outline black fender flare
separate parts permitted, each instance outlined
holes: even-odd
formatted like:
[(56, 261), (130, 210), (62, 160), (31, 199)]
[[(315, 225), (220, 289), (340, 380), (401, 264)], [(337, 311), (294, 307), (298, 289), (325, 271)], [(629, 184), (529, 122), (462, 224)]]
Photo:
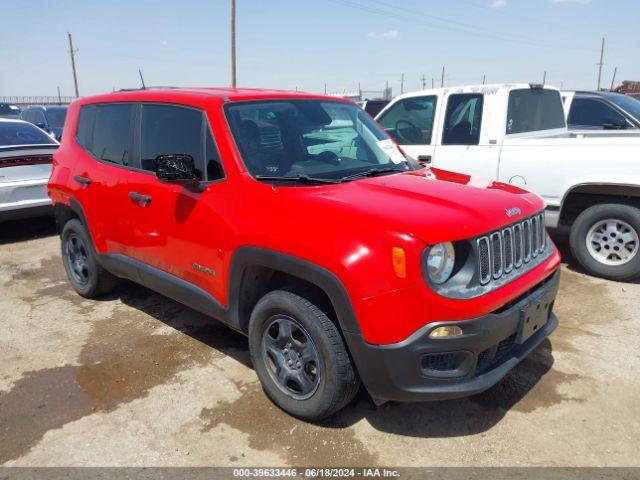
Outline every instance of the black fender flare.
[(360, 330), (354, 310), (347, 291), (340, 279), (332, 272), (323, 267), (303, 259), (280, 252), (253, 246), (244, 246), (238, 248), (233, 254), (231, 262), (228, 287), (229, 295), (229, 316), (239, 323), (240, 301), (239, 295), (245, 271), (252, 266), (259, 266), (282, 272), (299, 278), (314, 285), (323, 290), (330, 300), (336, 313), (340, 328), (346, 333), (360, 334)]

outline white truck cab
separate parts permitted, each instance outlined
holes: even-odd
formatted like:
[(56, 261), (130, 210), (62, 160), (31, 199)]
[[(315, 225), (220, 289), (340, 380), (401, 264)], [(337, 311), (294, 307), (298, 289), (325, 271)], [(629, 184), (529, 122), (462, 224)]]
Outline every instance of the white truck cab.
[(375, 119), (392, 135), (407, 154), (434, 167), (484, 177), (519, 186), (542, 195), (547, 204), (546, 222), (548, 227), (571, 226), (571, 246), (574, 256), (588, 272), (612, 279), (625, 280), (640, 275), (640, 132), (627, 130), (569, 132), (566, 127), (565, 114), (559, 90), (549, 86), (524, 84), (502, 84), (441, 88), (408, 93), (395, 98)]

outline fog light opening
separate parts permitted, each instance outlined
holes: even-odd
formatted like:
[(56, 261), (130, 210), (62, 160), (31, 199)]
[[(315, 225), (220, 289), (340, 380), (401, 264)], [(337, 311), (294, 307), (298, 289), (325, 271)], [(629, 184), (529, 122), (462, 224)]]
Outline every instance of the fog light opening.
[(456, 336), (462, 335), (463, 331), (461, 327), (457, 326), (441, 326), (436, 328), (429, 333), (429, 338), (440, 338)]

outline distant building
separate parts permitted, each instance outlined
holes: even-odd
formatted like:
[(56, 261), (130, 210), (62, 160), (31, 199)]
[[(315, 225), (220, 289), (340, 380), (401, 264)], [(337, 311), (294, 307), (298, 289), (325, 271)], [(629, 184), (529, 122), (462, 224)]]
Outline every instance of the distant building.
[(615, 89), (615, 92), (626, 94), (632, 96), (636, 98), (640, 98), (640, 81), (631, 81), (627, 80), (622, 82), (622, 84)]

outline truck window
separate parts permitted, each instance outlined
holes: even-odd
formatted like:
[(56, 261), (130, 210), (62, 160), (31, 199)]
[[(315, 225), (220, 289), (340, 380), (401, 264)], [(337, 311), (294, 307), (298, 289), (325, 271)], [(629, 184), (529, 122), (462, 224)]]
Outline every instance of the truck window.
[(446, 112), (442, 142), (443, 145), (475, 145), (479, 144), (483, 106), (483, 94), (455, 94), (449, 96)]
[(437, 96), (428, 96), (426, 97), (413, 97), (400, 100), (392, 105), (378, 120), (382, 126), (399, 144), (408, 145), (422, 145), (431, 143), (435, 109), (437, 100)]
[(506, 134), (512, 134), (553, 129), (566, 127), (562, 102), (559, 92), (555, 90), (536, 88), (526, 88), (522, 89), (512, 90), (509, 94), (506, 129)]
[(89, 140), (90, 148), (90, 152), (97, 158), (103, 161), (124, 165), (128, 165), (131, 157), (131, 137), (133, 113), (134, 108), (132, 104), (111, 104), (107, 105), (99, 105), (95, 107), (95, 117), (93, 121), (92, 133)]
[(625, 117), (603, 102), (596, 99), (580, 98), (582, 99), (576, 99), (572, 102), (568, 119), (568, 123), (573, 126), (580, 126), (593, 127), (602, 129), (606, 125), (617, 126), (624, 127), (627, 123)]
[(204, 169), (203, 122), (203, 112), (195, 109), (168, 105), (143, 105), (141, 119), (141, 169), (155, 172), (155, 160), (159, 155), (186, 154), (192, 156), (194, 160), (196, 171), (200, 180), (205, 180)]

